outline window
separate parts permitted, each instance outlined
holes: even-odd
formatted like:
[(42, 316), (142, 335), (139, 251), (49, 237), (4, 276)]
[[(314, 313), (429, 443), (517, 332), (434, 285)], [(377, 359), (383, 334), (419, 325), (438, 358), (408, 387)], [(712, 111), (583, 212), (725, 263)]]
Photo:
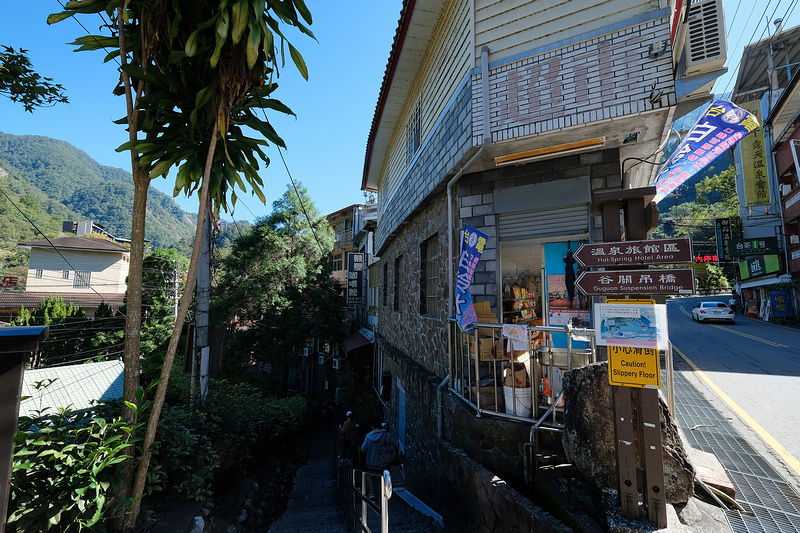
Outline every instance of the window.
[(66, 280), (70, 279), (70, 271), (68, 270), (63, 270), (62, 273), (62, 279)]
[(395, 259), (394, 270), (394, 283), (393, 306), (393, 310), (397, 311), (401, 310), (400, 303), (400, 294), (401, 290), (400, 281), (400, 275), (402, 264), (402, 256), (400, 256)]
[(343, 270), (343, 255), (341, 254), (336, 254), (333, 256), (332, 269), (334, 271), (339, 271)]
[(383, 283), (382, 300), (382, 304), (384, 307), (387, 305), (388, 297), (388, 263), (385, 263), (383, 269)]
[(428, 314), (435, 315), (439, 312), (439, 272), (440, 248), (438, 240), (438, 234), (434, 234), (420, 245), (420, 314), (424, 315)]
[(42, 279), (43, 277), (43, 269), (36, 269), (34, 273), (34, 278), (38, 279)]
[(420, 108), (421, 107), (418, 101), (410, 116), (406, 131), (407, 149), (407, 163), (410, 164), (414, 156), (420, 148), (421, 138), (420, 117), (421, 113)]
[(73, 288), (77, 289), (86, 288), (90, 288), (91, 280), (91, 272), (87, 271), (75, 271), (75, 275), (73, 281)]

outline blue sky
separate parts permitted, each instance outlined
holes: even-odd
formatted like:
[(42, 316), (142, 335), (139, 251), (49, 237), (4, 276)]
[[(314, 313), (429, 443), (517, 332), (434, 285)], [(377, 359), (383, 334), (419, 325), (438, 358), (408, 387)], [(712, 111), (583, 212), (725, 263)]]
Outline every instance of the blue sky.
[[(402, 4), (402, 0), (305, 0), (314, 18), (311, 28), (319, 42), (293, 31), (291, 40), (304, 56), (309, 69), (309, 82), (304, 81), (290, 62), (282, 70), (276, 97), (291, 108), (298, 117), (268, 116), (289, 147), (283, 154), (292, 177), (306, 187), (320, 213), (326, 214), (365, 200), (360, 188), (367, 138)], [(66, 87), (70, 104), (35, 110), (33, 114), (24, 112), (21, 106), (0, 97), (0, 131), (16, 135), (41, 135), (66, 141), (87, 153), (101, 164), (130, 170), (130, 155), (114, 150), (128, 138), (124, 127), (111, 123), (125, 114), (123, 99), (110, 94), (118, 78), (115, 63), (102, 64), (103, 53), (75, 52), (68, 43), (87, 32), (72, 19), (51, 26), (46, 25), (47, 14), (62, 10), (57, 0), (36, 0), (32, 2), (3, 3), (3, 14), (0, 18), (0, 44), (27, 49), (36, 70)], [(265, 181), (266, 207), (248, 193), (240, 194), (234, 215), (237, 220), (249, 220), (270, 213), (272, 202), (284, 194), (290, 180), (276, 147), (267, 149), (272, 164), (260, 174)], [(175, 197), (182, 209), (196, 213), (198, 208), (196, 195), (188, 199)], [(101, 22), (98, 17), (81, 17), (81, 21), (91, 33), (96, 33)], [(171, 196), (174, 180), (156, 179), (152, 185)]]
[[(298, 115), (296, 119), (274, 115), (269, 117), (289, 147), (283, 156), (293, 178), (305, 185), (320, 213), (325, 214), (364, 200), (360, 187), (367, 138), (402, 4), (402, 0), (306, 0), (315, 20), (312, 28), (319, 43), (296, 33), (291, 39), (305, 57), (310, 73), (309, 82), (304, 81), (289, 64), (283, 69), (276, 95)], [(57, 0), (38, 0), (31, 2), (5, 3), (0, 23), (0, 44), (27, 49), (36, 69), (65, 86), (71, 103), (26, 113), (19, 107), (0, 97), (0, 131), (17, 135), (42, 135), (70, 142), (102, 164), (130, 170), (130, 155), (115, 152), (116, 147), (127, 140), (124, 128), (111, 122), (125, 115), (123, 100), (110, 94), (118, 77), (115, 63), (102, 64), (102, 53), (76, 53), (67, 43), (86, 33), (74, 20), (68, 20), (49, 27), (45, 21), (48, 14), (61, 10)], [(728, 37), (729, 74), (719, 79), (715, 87), (717, 94), (731, 90), (742, 48), (751, 41), (766, 37), (774, 28), (767, 21), (784, 16), (786, 28), (800, 24), (800, 14), (792, 0), (770, 0), (756, 3), (751, 0), (724, 0)], [(236, 220), (250, 220), (271, 212), (271, 203), (285, 192), (290, 179), (276, 148), (267, 150), (273, 164), (262, 173), (267, 195), (267, 206), (248, 194), (241, 195), (234, 214)], [(197, 212), (197, 201), (195, 196), (188, 199), (177, 196), (176, 200), (186, 211)], [(152, 185), (171, 196), (172, 180), (158, 179)], [(97, 32), (100, 19), (83, 17), (81, 21), (92, 32)]]

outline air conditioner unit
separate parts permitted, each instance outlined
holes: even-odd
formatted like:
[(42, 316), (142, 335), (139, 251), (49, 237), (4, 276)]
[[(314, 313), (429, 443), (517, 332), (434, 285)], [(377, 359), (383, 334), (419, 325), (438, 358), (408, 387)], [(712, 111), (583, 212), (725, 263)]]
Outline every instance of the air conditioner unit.
[(308, 347), (304, 347), (302, 351), (302, 356), (304, 357), (308, 357), (309, 353), (309, 349)]
[(792, 189), (792, 185), (790, 184), (781, 184), (780, 187), (781, 192), (781, 196), (785, 196), (789, 194), (790, 193)]
[(690, 3), (687, 25), (688, 25), (684, 51), (686, 68), (684, 76), (692, 76), (717, 70), (722, 69), (727, 58), (727, 46), (724, 16), (722, 0), (701, 0)]
[(333, 361), (333, 370), (337, 370), (341, 369), (344, 365), (344, 360), (339, 358), (334, 358)]
[(790, 244), (800, 244), (800, 236), (793, 234), (789, 236), (790, 238)]
[(326, 358), (324, 355), (320, 355), (318, 359), (320, 365), (325, 364)]

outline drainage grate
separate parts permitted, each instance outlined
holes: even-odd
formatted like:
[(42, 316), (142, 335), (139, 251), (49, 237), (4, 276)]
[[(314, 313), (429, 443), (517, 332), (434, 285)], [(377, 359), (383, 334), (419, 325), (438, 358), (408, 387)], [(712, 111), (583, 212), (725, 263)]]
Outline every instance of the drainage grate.
[(705, 452), (713, 453), (724, 467), (735, 487), (737, 502), (751, 513), (743, 514), (735, 510), (727, 510), (726, 515), (733, 533), (800, 533), (800, 496), (771, 466), (765, 459), (755, 452), (752, 448), (718, 411), (685, 378), (680, 371), (674, 371), (676, 419), (690, 445)]

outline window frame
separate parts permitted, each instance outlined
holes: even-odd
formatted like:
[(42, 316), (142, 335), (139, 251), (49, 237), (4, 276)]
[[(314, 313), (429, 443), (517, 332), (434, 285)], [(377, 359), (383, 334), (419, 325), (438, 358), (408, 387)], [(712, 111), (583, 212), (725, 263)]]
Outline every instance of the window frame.
[(420, 315), (426, 316), (437, 316), (440, 310), (439, 285), (440, 278), (439, 265), (441, 258), (441, 248), (439, 245), (438, 233), (434, 233), (420, 244), (420, 277), (419, 281), (420, 295)]

